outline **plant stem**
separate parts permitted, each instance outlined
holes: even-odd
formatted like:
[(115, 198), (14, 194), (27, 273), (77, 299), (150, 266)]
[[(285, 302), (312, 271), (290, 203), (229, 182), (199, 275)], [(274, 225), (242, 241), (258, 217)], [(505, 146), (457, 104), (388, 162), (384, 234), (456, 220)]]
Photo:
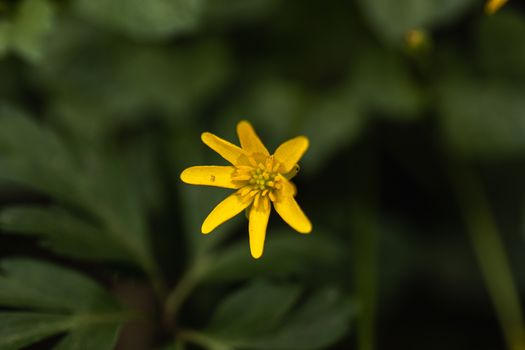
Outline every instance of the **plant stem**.
[(489, 293), (495, 308), (496, 315), (501, 326), (506, 343), (509, 350), (525, 350), (525, 330), (519, 297), (512, 274), (510, 264), (500, 234), (479, 176), (472, 169), (462, 168), (452, 173), (451, 175), (467, 230)]
[(139, 258), (148, 278), (151, 282), (154, 289), (159, 300), (163, 300), (167, 292), (167, 288), (158, 266), (156, 262), (148, 255), (143, 258), (144, 259)]
[(206, 268), (208, 260), (206, 257), (201, 255), (197, 257), (194, 263), (186, 271), (175, 288), (171, 290), (167, 297), (165, 302), (164, 313), (165, 321), (168, 326), (174, 325), (178, 313), (180, 309), (193, 290), (197, 285)]
[(123, 237), (129, 236), (126, 231), (119, 223), (118, 220), (113, 219), (113, 217), (108, 217), (100, 214), (106, 224), (108, 232), (110, 232), (136, 260), (147, 276), (150, 281), (159, 300), (163, 300), (166, 294), (166, 285), (157, 262), (153, 258), (149, 250), (135, 244), (131, 244), (129, 240)]
[(360, 308), (357, 333), (358, 350), (373, 350), (375, 346), (375, 332), (377, 297), (378, 265), (378, 234), (377, 219), (374, 214), (376, 209), (377, 191), (377, 166), (372, 150), (366, 149), (364, 155), (361, 169), (356, 175), (354, 185), (357, 190), (353, 197), (350, 214), (352, 235), (352, 250), (354, 261), (354, 269), (357, 298), (360, 302)]
[(353, 208), (353, 227), (354, 231), (353, 246), (353, 253), (355, 260), (355, 275), (357, 296), (360, 301), (360, 307), (358, 331), (358, 342), (360, 350), (373, 350), (375, 346), (375, 325), (377, 278), (377, 257), (378, 253), (377, 242), (377, 231), (373, 222), (373, 218), (370, 212), (365, 208)]

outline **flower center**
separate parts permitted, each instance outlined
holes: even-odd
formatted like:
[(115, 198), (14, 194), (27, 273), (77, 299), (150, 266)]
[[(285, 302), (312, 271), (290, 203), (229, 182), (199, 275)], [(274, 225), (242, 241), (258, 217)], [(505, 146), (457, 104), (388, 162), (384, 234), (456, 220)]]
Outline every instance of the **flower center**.
[(251, 180), (250, 178), (249, 183), (254, 190), (258, 190), (262, 191), (269, 190), (273, 190), (276, 184), (275, 179), (277, 173), (267, 169), (261, 164), (259, 164), (259, 167), (251, 171)]
[(248, 158), (250, 165), (245, 165), (237, 166), (232, 178), (233, 181), (242, 181), (244, 185), (239, 193), (242, 198), (247, 201), (254, 200), (255, 204), (258, 204), (261, 198), (268, 196), (271, 201), (275, 201), (276, 197), (274, 193), (277, 190), (281, 189), (280, 179), (278, 170), (279, 164), (274, 160), (273, 155), (262, 159), (255, 159), (253, 156)]

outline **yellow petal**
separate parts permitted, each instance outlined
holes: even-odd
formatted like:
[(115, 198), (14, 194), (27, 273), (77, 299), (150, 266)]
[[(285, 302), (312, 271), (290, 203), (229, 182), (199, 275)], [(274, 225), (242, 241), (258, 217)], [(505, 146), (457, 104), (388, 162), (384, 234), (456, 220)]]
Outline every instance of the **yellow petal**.
[(308, 147), (309, 143), (308, 139), (303, 136), (299, 136), (285, 142), (278, 147), (274, 154), (277, 161), (281, 163), (281, 166), (279, 170), (280, 173), (288, 173), (293, 170), (295, 166), (306, 151)]
[(288, 185), (283, 186), (283, 190), (282, 190), (277, 197), (277, 200), (273, 202), (276, 210), (283, 220), (298, 232), (306, 234), (312, 232), (312, 226), (309, 220), (303, 212), (293, 197), (294, 188), (288, 181)]
[(492, 14), (494, 13), (505, 4), (508, 0), (488, 0), (485, 7), (485, 10), (487, 14)]
[(249, 232), (250, 248), (251, 254), (253, 258), (257, 259), (261, 257), (263, 253), (267, 226), (271, 210), (271, 208), (268, 197), (266, 196), (261, 199), (261, 203), (257, 206), (253, 205), (250, 210), (249, 217)]
[(242, 121), (237, 124), (237, 131), (240, 142), (242, 148), (247, 154), (260, 153), (264, 155), (269, 156), (269, 152), (261, 141), (250, 123), (246, 121)]
[(241, 148), (225, 140), (220, 138), (213, 134), (205, 132), (201, 136), (201, 140), (208, 146), (220, 155), (225, 159), (236, 166), (240, 157), (244, 154)]
[(281, 186), (281, 188), (278, 193), (278, 199), (282, 196), (290, 196), (295, 197), (297, 193), (297, 189), (294, 183), (293, 183), (287, 179), (284, 175), (278, 174), (276, 178), (276, 179)]
[(216, 206), (210, 213), (204, 221), (201, 228), (202, 233), (207, 234), (212, 231), (221, 224), (238, 214), (250, 205), (251, 201), (242, 201), (241, 197), (237, 191), (225, 199)]
[(226, 188), (237, 189), (241, 187), (240, 183), (232, 181), (232, 176), (235, 170), (234, 166), (195, 166), (186, 169), (181, 173), (180, 177), (182, 181), (188, 184), (199, 185), (213, 186)]

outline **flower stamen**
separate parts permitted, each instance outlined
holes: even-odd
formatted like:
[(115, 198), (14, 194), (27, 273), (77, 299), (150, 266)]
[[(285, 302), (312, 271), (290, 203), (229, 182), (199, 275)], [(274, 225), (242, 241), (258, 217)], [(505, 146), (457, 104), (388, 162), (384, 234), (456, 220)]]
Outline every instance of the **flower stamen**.
[(237, 167), (232, 177), (232, 181), (246, 181), (245, 185), (239, 193), (243, 200), (253, 200), (253, 204), (255, 208), (259, 208), (262, 202), (265, 206), (267, 202), (261, 199), (267, 196), (273, 203), (276, 199), (275, 191), (280, 189), (279, 179), (277, 170), (281, 164), (275, 161), (274, 157), (270, 156), (261, 162), (256, 162), (253, 157), (248, 157), (250, 164), (253, 164), (253, 167), (245, 166)]

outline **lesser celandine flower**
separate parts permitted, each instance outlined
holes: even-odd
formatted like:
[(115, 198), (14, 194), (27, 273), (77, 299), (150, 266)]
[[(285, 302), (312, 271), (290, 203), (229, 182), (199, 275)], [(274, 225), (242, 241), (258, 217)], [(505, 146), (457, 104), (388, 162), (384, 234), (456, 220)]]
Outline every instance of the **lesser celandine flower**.
[(492, 14), (495, 12), (505, 4), (508, 0), (488, 0), (486, 4), (485, 10), (488, 14)]
[(428, 45), (429, 39), (428, 40), (428, 35), (424, 30), (420, 29), (415, 29), (408, 31), (405, 35), (405, 41), (409, 48), (414, 49), (418, 49), (426, 45)]
[(242, 121), (236, 126), (241, 148), (208, 132), (202, 133), (201, 138), (204, 143), (232, 164), (228, 166), (196, 166), (185, 169), (181, 174), (181, 180), (188, 184), (214, 186), (238, 190), (218, 204), (207, 217), (202, 224), (201, 231), (205, 234), (209, 233), (221, 224), (247, 209), (247, 216), (249, 220), (249, 237), (251, 254), (255, 258), (261, 257), (263, 253), (267, 225), (269, 218), (272, 204), (283, 220), (300, 233), (309, 233), (312, 229), (312, 225), (295, 200), (296, 188), (289, 180), (296, 175), (299, 168), (297, 164), (308, 147), (308, 139), (303, 136), (296, 137), (280, 145), (271, 156), (255, 132), (250, 123)]

